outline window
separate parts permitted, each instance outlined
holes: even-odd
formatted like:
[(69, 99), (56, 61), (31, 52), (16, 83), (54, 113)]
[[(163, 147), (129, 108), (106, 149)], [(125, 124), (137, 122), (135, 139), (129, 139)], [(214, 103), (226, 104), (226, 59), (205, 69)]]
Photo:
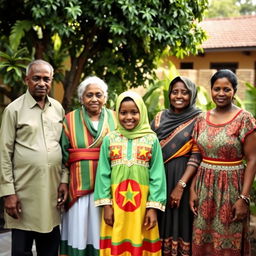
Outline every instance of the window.
[(234, 72), (235, 74), (236, 72), (237, 67), (238, 69), (238, 63), (226, 62), (222, 62), (224, 63), (210, 63), (210, 69), (214, 69), (218, 70), (223, 69), (228, 69)]
[(193, 69), (193, 62), (181, 62), (180, 65), (180, 69)]

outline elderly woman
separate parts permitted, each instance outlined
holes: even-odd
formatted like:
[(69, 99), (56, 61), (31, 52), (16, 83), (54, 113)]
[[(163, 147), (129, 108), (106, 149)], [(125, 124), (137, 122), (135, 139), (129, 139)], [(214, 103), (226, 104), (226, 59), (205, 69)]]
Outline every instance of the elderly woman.
[(99, 251), (100, 224), (101, 214), (99, 209), (94, 207), (94, 184), (101, 143), (105, 135), (110, 131), (114, 130), (116, 126), (115, 113), (104, 107), (107, 97), (107, 86), (104, 81), (94, 76), (85, 79), (78, 87), (78, 96), (82, 106), (79, 108), (67, 114), (64, 120), (64, 127), (61, 142), (63, 153), (63, 162), (70, 172), (69, 193), (69, 199), (68, 210), (63, 217), (60, 255), (75, 255), (84, 256), (93, 255), (98, 255)]

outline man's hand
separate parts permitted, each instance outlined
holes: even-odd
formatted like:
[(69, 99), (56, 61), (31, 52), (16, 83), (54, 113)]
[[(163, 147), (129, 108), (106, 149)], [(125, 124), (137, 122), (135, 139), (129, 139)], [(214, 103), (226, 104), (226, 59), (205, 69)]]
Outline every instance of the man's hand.
[(21, 209), (21, 204), (19, 199), (17, 195), (15, 194), (11, 195), (9, 195), (4, 197), (4, 207), (6, 211), (6, 213), (10, 216), (15, 219), (18, 219), (20, 216), (22, 210)]
[(64, 183), (62, 183), (59, 185), (58, 192), (57, 207), (60, 208), (62, 207), (60, 206), (63, 206), (66, 201), (68, 197), (68, 184)]

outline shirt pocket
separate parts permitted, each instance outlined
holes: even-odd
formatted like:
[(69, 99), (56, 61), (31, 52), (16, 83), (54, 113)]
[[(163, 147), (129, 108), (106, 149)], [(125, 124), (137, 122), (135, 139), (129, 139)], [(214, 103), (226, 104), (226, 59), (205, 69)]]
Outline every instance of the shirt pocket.
[(58, 121), (60, 122), (52, 122), (51, 126), (52, 128), (52, 133), (53, 137), (56, 141), (60, 141), (60, 138), (62, 133), (63, 125), (62, 121)]

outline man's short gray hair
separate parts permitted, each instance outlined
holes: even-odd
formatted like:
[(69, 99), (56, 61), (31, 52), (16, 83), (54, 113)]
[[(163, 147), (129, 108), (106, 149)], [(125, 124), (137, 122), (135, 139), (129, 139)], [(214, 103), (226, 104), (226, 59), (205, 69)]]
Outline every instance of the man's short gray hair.
[(82, 81), (78, 87), (77, 92), (78, 97), (79, 101), (83, 104), (83, 95), (87, 87), (91, 84), (97, 84), (103, 92), (105, 97), (105, 102), (106, 102), (108, 94), (107, 92), (108, 88), (107, 84), (101, 79), (99, 77), (95, 76), (88, 76), (90, 77), (86, 77), (84, 81)]
[(51, 64), (46, 61), (45, 61), (41, 59), (37, 59), (29, 63), (26, 69), (26, 76), (29, 74), (30, 70), (31, 69), (33, 65), (42, 64), (48, 65), (51, 71), (51, 75), (53, 76), (54, 72), (54, 70)]

